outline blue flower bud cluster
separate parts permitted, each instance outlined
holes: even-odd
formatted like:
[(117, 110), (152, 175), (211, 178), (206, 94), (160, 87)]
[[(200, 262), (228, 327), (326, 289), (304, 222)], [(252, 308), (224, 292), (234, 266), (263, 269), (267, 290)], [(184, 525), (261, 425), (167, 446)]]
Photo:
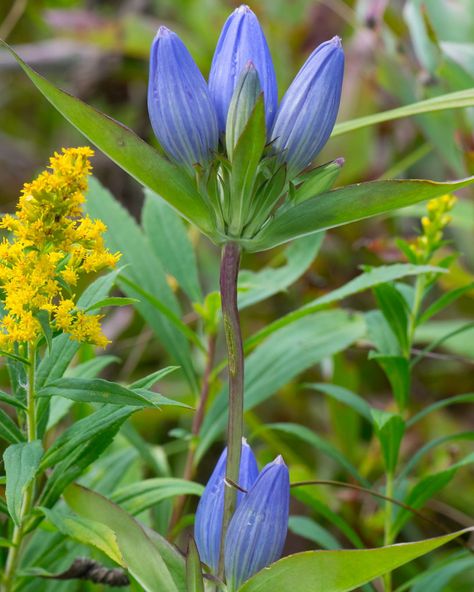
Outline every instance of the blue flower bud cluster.
[(340, 39), (335, 37), (316, 48), (304, 64), (278, 105), (277, 82), (270, 52), (263, 32), (256, 16), (247, 5), (236, 9), (227, 20), (222, 30), (215, 52), (207, 84), (184, 44), (175, 33), (164, 27), (160, 28), (153, 42), (151, 50), (148, 101), (149, 114), (156, 137), (167, 154), (179, 164), (191, 167), (198, 165), (205, 168), (218, 154), (220, 146), (226, 146), (222, 136), (226, 133), (227, 117), (234, 92), (241, 82), (241, 76), (251, 62), (258, 75), (259, 85), (264, 99), (266, 134), (269, 148), (280, 163), (285, 163), (290, 180), (310, 164), (326, 143), (334, 126), (340, 102), (344, 65), (344, 55)]
[[(237, 500), (237, 506), (229, 525), (224, 545), (225, 573), (226, 584), (230, 591), (237, 590), (243, 582), (262, 569), (280, 558), (287, 534), (289, 509), (289, 475), (288, 470), (281, 456), (265, 466), (259, 474), (255, 457), (249, 445), (243, 440)], [(218, 569), (224, 507), (225, 471), (227, 450), (225, 448), (208, 482), (197, 509), (195, 521), (195, 539), (201, 560), (217, 575)]]

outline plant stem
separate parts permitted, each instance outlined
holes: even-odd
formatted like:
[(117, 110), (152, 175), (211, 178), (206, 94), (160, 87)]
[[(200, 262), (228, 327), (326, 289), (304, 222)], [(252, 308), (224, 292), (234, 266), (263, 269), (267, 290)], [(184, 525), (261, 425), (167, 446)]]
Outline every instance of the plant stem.
[[(9, 592), (12, 588), (14, 578), (21, 552), (21, 548), (25, 533), (24, 530), (26, 519), (32, 508), (35, 491), (35, 481), (34, 478), (24, 492), (20, 515), (20, 525), (15, 525), (12, 538), (12, 545), (9, 549), (1, 588), (2, 592)], [(32, 442), (37, 439), (35, 396), (35, 383), (36, 349), (35, 345), (31, 344), (29, 346), (28, 358), (29, 362), (28, 371), (27, 400), (27, 441)]]
[[(240, 322), (237, 304), (237, 281), (240, 262), (240, 247), (234, 243), (227, 243), (223, 248), (220, 275), (220, 284), (222, 312), (228, 355), (229, 397), (227, 444), (226, 481), (238, 484), (243, 430), (243, 398), (244, 376), (244, 357)], [(228, 485), (225, 489), (223, 522), (220, 549), (219, 566), (219, 577), (223, 580), (224, 570), (224, 542), (229, 523), (235, 508), (237, 490)]]
[(415, 283), (413, 306), (409, 316), (407, 333), (408, 339), (408, 343), (406, 355), (407, 359), (410, 359), (411, 355), (411, 348), (413, 343), (416, 326), (421, 305), (423, 300), (426, 283), (426, 278), (425, 273), (417, 276)]
[[(204, 372), (198, 405), (193, 419), (192, 428), (192, 437), (188, 449), (183, 478), (190, 481), (193, 477), (194, 471), (194, 460), (196, 448), (196, 440), (199, 434), (204, 417), (205, 410), (209, 394), (211, 381), (210, 379), (215, 359), (216, 339), (216, 335), (209, 335), (208, 339), (207, 356), (206, 366)], [(171, 540), (173, 537), (173, 530), (178, 523), (183, 511), (186, 498), (186, 496), (181, 496), (177, 499), (170, 523), (169, 530)]]
[[(384, 509), (385, 513), (384, 522), (384, 547), (393, 543), (392, 535), (392, 503), (386, 500)], [(385, 496), (388, 498), (393, 498), (394, 480), (394, 475), (393, 471), (388, 471), (386, 475), (386, 479)], [(388, 573), (383, 576), (384, 586), (384, 592), (391, 592), (392, 588), (392, 583), (391, 572)]]

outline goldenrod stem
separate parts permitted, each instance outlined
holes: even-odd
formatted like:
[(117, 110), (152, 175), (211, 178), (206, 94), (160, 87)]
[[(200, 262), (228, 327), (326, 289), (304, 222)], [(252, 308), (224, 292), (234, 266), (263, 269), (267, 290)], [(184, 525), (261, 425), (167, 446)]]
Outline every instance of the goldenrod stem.
[[(234, 243), (227, 243), (223, 249), (221, 262), (220, 281), (223, 320), (228, 354), (229, 398), (228, 417), (226, 480), (238, 484), (239, 477), (241, 450), (243, 431), (244, 357), (240, 321), (237, 304), (237, 282), (240, 263), (240, 247)], [(232, 487), (225, 487), (224, 508), (219, 564), (219, 578), (223, 580), (224, 570), (224, 543), (227, 529), (235, 508), (237, 490)]]
[[(12, 545), (9, 549), (1, 589), (2, 592), (10, 592), (13, 586), (15, 574), (20, 556), (24, 535), (25, 520), (31, 511), (33, 503), (35, 490), (35, 480), (32, 481), (24, 492), (20, 516), (19, 525), (15, 525), (12, 538)], [(28, 442), (33, 442), (37, 437), (35, 397), (35, 377), (36, 355), (36, 349), (34, 345), (30, 344), (28, 350), (28, 358), (29, 362), (28, 371), (27, 400), (27, 438)]]

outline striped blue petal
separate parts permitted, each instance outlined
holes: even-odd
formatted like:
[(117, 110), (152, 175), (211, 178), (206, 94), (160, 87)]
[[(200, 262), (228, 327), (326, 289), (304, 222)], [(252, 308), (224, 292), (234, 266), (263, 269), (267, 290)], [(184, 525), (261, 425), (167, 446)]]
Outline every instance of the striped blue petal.
[(263, 32), (256, 16), (248, 6), (242, 5), (231, 14), (224, 25), (216, 48), (211, 67), (209, 82), (209, 90), (217, 112), (219, 131), (224, 133), (229, 106), (236, 86), (242, 72), (249, 61), (253, 63), (259, 76), (261, 88), (264, 94), (267, 130), (270, 129), (275, 116), (278, 100), (277, 82), (270, 52)]
[[(213, 572), (217, 574), (219, 558), (223, 516), (225, 483), (224, 482), (227, 456), (227, 447), (221, 455), (207, 484), (198, 506), (195, 517), (195, 527), (194, 536), (201, 560), (210, 567)], [(258, 477), (258, 469), (255, 457), (249, 445), (243, 440), (239, 478), (239, 486), (246, 491), (250, 489)], [(237, 495), (237, 508), (246, 494), (239, 491)]]
[(277, 459), (264, 467), (253, 487), (245, 497), (235, 512), (230, 523), (225, 542), (225, 574), (229, 592), (233, 592), (238, 589), (243, 582), (262, 569), (280, 558), (287, 534), (289, 510), (289, 472), (283, 460), (280, 455)]
[(287, 162), (290, 179), (309, 165), (327, 142), (334, 126), (339, 108), (344, 70), (344, 55), (340, 38), (334, 38), (318, 46), (305, 63), (286, 92), (279, 107), (271, 134), (274, 149), (281, 155), (281, 160)]
[(177, 35), (165, 27), (160, 27), (151, 48), (148, 93), (148, 110), (154, 132), (161, 145), (170, 157), (183, 164), (192, 165), (199, 163), (203, 165), (207, 163), (218, 146), (218, 131), (216, 114), (209, 93), (206, 82), (185, 46)]

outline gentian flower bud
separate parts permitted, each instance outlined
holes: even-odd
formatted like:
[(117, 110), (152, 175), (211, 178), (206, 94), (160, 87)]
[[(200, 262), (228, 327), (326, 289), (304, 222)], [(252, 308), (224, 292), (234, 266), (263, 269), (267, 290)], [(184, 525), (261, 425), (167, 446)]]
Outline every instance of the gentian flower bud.
[(231, 520), (227, 533), (225, 544), (225, 574), (229, 592), (233, 592), (238, 589), (243, 582), (262, 569), (280, 558), (287, 534), (289, 510), (289, 473), (281, 455), (271, 463), (265, 466), (254, 485), (238, 507)]
[(260, 84), (258, 74), (253, 63), (249, 61), (240, 76), (231, 101), (227, 117), (226, 130), (226, 135), (225, 137), (228, 157), (232, 160), (233, 150), (246, 126), (261, 92)]
[(209, 90), (217, 112), (219, 131), (224, 133), (229, 106), (236, 86), (240, 76), (250, 59), (253, 63), (259, 76), (260, 84), (264, 94), (267, 130), (270, 130), (276, 111), (278, 100), (277, 83), (270, 52), (263, 32), (257, 18), (248, 6), (242, 5), (231, 14), (224, 25), (213, 58), (209, 79)]
[(281, 160), (287, 162), (290, 179), (307, 166), (321, 150), (327, 141), (335, 124), (340, 102), (344, 65), (344, 54), (339, 36), (318, 46), (309, 57), (286, 92), (279, 107), (271, 134), (274, 149), (281, 154)]
[(160, 27), (151, 47), (148, 93), (148, 107), (150, 118), (155, 135), (168, 155), (180, 163), (190, 165), (197, 163), (206, 164), (218, 145), (218, 132), (216, 115), (205, 80), (185, 46), (177, 35), (165, 27)]
[[(224, 506), (225, 472), (226, 468), (227, 452), (227, 447), (221, 455), (201, 497), (195, 516), (195, 527), (194, 536), (201, 560), (210, 567), (213, 572), (217, 573), (218, 568)], [(244, 439), (242, 445), (239, 479), (238, 486), (247, 491), (251, 488), (258, 476), (258, 469), (255, 457), (249, 445)], [(237, 508), (246, 494), (238, 490), (237, 497)]]

